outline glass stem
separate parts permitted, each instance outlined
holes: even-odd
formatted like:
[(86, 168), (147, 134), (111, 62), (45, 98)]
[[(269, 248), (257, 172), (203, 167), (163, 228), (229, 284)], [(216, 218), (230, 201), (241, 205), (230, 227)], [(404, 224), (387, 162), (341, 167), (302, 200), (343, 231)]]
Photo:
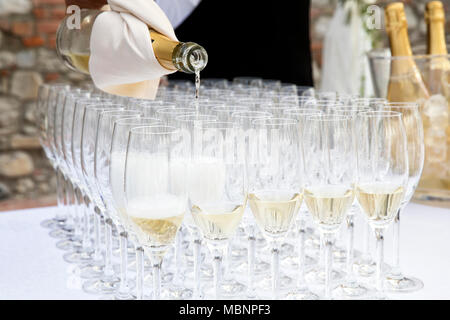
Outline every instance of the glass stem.
[(221, 299), (221, 291), (220, 287), (221, 281), (221, 275), (222, 273), (221, 266), (223, 258), (223, 253), (222, 249), (214, 249), (213, 252), (213, 260), (214, 280), (214, 285), (215, 299), (217, 300)]
[(224, 280), (231, 280), (232, 278), (232, 270), (231, 266), (232, 258), (232, 245), (233, 241), (230, 239), (228, 242), (225, 260), (224, 276)]
[(394, 220), (393, 231), (393, 263), (392, 267), (390, 271), (390, 275), (396, 277), (401, 277), (400, 262), (400, 216), (402, 209), (400, 208)]
[(90, 248), (91, 246), (90, 233), (90, 221), (88, 213), (89, 209), (89, 205), (87, 197), (84, 197), (80, 189), (76, 189), (77, 196), (81, 205), (80, 206), (80, 210), (82, 210), (83, 218), (82, 217), (83, 225), (82, 246), (85, 250)]
[(114, 273), (112, 265), (112, 220), (108, 218), (107, 218), (105, 222), (105, 271), (104, 271), (106, 276), (112, 276)]
[(81, 220), (81, 216), (80, 211), (81, 213), (80, 203), (77, 196), (75, 187), (68, 179), (68, 187), (69, 193), (68, 191), (69, 196), (70, 202), (69, 202), (72, 208), (73, 221), (74, 225), (74, 234), (78, 239), (82, 239), (83, 237), (83, 232)]
[(378, 292), (378, 295), (382, 296), (383, 294), (383, 276), (382, 271), (384, 260), (384, 230), (380, 228), (376, 228), (378, 229), (375, 229), (376, 241), (376, 288)]
[(303, 289), (306, 287), (305, 274), (305, 250), (306, 228), (306, 224), (303, 218), (301, 217), (298, 222), (299, 227), (299, 231), (298, 254), (298, 272), (297, 285), (298, 289)]
[(65, 182), (62, 174), (60, 170), (56, 167), (56, 182), (57, 196), (57, 200), (58, 210), (56, 215), (55, 218), (58, 222), (62, 222), (66, 220), (68, 218), (65, 214)]
[(364, 232), (364, 236), (363, 255), (363, 260), (368, 261), (372, 260), (371, 259), (370, 246), (370, 240), (372, 235), (372, 231), (370, 226), (367, 222), (366, 225)]
[(256, 238), (252, 235), (251, 234), (248, 238), (248, 260), (247, 265), (248, 286), (247, 297), (252, 298), (256, 296), (254, 285), (254, 280), (255, 260), (255, 256)]
[(64, 186), (63, 191), (64, 189), (64, 200), (66, 216), (66, 227), (72, 228), (74, 232), (74, 236), (78, 235), (76, 234), (75, 234), (77, 227), (76, 229), (74, 210), (71, 188), (71, 183), (65, 178), (63, 174), (61, 174)]
[(194, 299), (198, 299), (202, 298), (201, 287), (201, 260), (200, 262), (201, 254), (201, 242), (202, 242), (201, 238), (197, 237), (194, 241), (193, 254), (194, 252)]
[(120, 232), (120, 254), (121, 258), (120, 273), (121, 271), (120, 283), (119, 292), (122, 294), (128, 294), (129, 290), (128, 283), (128, 275), (127, 271), (128, 267), (128, 250), (127, 252), (128, 244), (128, 236), (127, 232), (123, 231), (124, 232)]
[(279, 250), (278, 246), (276, 242), (273, 242), (272, 245), (272, 252), (271, 250), (272, 256), (272, 269), (271, 267), (272, 275), (272, 296), (274, 300), (278, 299), (279, 293)]
[[(101, 213), (97, 206), (93, 208), (93, 202), (87, 198), (85, 201), (90, 204), (89, 205), (89, 210), (88, 208), (87, 212), (91, 212), (91, 209), (94, 214), (94, 260), (99, 262), (102, 258), (102, 254), (100, 241), (100, 237)], [(87, 215), (87, 220), (90, 219), (89, 215), (88, 217)]]
[(324, 254), (325, 262), (325, 299), (332, 299), (331, 291), (332, 287), (332, 276), (333, 254), (334, 234), (323, 233), (323, 245), (325, 250)]
[(142, 247), (138, 246), (137, 245), (135, 249), (136, 257), (136, 299), (139, 300), (143, 300), (143, 296), (144, 274), (144, 251)]
[(354, 259), (354, 216), (352, 213), (351, 215), (347, 215), (346, 219), (347, 225), (347, 255), (346, 253), (347, 258), (346, 262), (347, 280), (349, 282), (355, 282), (353, 269)]
[(182, 240), (183, 242), (182, 235), (182, 231), (181, 228), (177, 234), (176, 233), (175, 246), (175, 270), (173, 283), (177, 285), (181, 285), (182, 283), (181, 275), (182, 265)]
[(160, 300), (161, 296), (161, 273), (162, 259), (162, 255), (158, 253), (152, 253), (151, 258), (153, 273), (153, 299), (156, 300)]

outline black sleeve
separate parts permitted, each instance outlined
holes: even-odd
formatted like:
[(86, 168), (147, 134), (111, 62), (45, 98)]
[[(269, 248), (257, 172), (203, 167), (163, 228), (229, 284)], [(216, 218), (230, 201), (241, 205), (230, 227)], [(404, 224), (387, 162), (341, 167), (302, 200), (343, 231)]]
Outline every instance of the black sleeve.
[[(231, 79), (237, 76), (254, 76), (269, 79), (277, 79), (287, 82), (309, 86), (313, 85), (312, 74), (309, 29), (310, 0), (282, 1), (270, 1), (244, 0), (236, 2), (230, 1), (202, 0), (198, 6), (188, 18), (175, 30), (179, 41), (192, 41), (204, 46), (209, 56), (209, 63), (202, 73), (202, 77)], [(169, 77), (180, 79), (193, 79), (193, 75), (187, 75), (179, 72)]]

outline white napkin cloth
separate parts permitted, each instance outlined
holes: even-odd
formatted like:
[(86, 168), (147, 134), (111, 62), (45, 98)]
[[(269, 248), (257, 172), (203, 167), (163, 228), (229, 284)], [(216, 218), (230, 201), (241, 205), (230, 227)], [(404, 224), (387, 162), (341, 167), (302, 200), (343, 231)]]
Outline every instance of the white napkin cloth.
[(157, 92), (160, 77), (174, 72), (161, 66), (155, 56), (151, 43), (149, 27), (173, 40), (178, 41), (175, 35), (173, 27), (167, 17), (158, 5), (152, 0), (108, 0), (111, 11), (105, 11), (96, 18), (92, 30), (90, 44), (91, 54), (89, 64), (90, 73), (93, 81), (98, 88), (112, 94), (148, 99), (154, 99)]

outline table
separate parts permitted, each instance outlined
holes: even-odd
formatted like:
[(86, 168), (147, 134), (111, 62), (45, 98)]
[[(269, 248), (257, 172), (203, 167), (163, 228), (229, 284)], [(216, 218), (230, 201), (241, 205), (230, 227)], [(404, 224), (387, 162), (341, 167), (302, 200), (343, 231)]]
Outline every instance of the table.
[[(62, 257), (63, 252), (55, 247), (57, 240), (52, 238), (48, 234), (49, 230), (41, 227), (40, 224), (43, 220), (54, 217), (56, 207), (0, 212), (0, 299), (98, 299), (98, 296), (86, 294), (81, 290), (79, 281), (70, 275), (73, 266), (63, 261)], [(450, 209), (438, 208), (416, 204), (410, 204), (406, 209), (402, 217), (402, 267), (405, 274), (413, 275), (424, 281), (425, 285), (424, 289), (415, 293), (390, 295), (394, 299), (450, 299), (450, 251), (448, 247), (450, 243)], [(361, 247), (362, 239), (362, 230), (361, 217), (356, 218), (356, 248)], [(386, 237), (386, 261), (390, 263), (391, 244), (391, 232), (388, 231)]]

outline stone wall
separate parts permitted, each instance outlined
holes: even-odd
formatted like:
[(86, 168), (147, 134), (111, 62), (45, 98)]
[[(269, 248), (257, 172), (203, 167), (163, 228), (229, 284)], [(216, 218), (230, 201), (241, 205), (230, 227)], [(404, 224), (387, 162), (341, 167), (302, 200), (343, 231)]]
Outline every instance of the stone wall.
[(55, 51), (55, 34), (60, 21), (65, 14), (64, 0), (0, 0), (0, 200), (14, 200), (20, 202), (26, 199), (34, 199), (54, 194), (55, 188), (55, 179), (51, 168), (40, 146), (35, 122), (34, 109), (39, 85), (44, 82), (50, 82), (61, 81), (73, 83), (85, 80), (85, 76), (70, 71), (60, 63)]

